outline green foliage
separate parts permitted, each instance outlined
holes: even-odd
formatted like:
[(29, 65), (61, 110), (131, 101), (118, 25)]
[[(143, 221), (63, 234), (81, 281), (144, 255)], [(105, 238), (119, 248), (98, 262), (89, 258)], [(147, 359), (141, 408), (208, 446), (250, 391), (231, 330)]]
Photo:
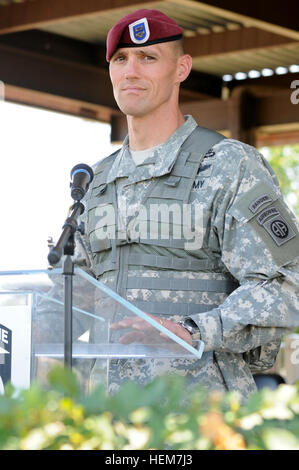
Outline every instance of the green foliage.
[[(291, 146), (286, 146), (266, 147), (259, 149), (270, 164), (276, 174), (283, 194), (289, 206), (296, 215), (299, 221), (299, 145), (293, 145)], [(299, 326), (293, 331), (299, 334)]]
[[(260, 151), (265, 157), (273, 169), (277, 177), (283, 194), (287, 203), (299, 220), (299, 145), (294, 145), (290, 146), (284, 146), (266, 147), (259, 149)], [(299, 334), (299, 326), (293, 331)]]
[(123, 385), (118, 392), (112, 395), (106, 394), (104, 387), (99, 386), (87, 395), (81, 393), (76, 376), (71, 372), (60, 367), (52, 370), (49, 375), (49, 387), (46, 391), (36, 382), (29, 390), (17, 391), (10, 385), (6, 386), (5, 393), (0, 399), (0, 449), (40, 450), (86, 449), (113, 450), (160, 449), (220, 449), (299, 449), (299, 385), (282, 385), (274, 391), (264, 389), (252, 395), (246, 403), (242, 403), (240, 396), (234, 393), (221, 394), (217, 392), (209, 393), (200, 388), (194, 388), (187, 393), (184, 379), (175, 375), (160, 377), (143, 387), (132, 382)]
[(281, 187), (283, 195), (284, 195), (288, 204), (299, 218), (299, 145), (294, 145), (292, 146), (267, 147), (260, 149), (261, 152), (266, 158), (275, 172)]

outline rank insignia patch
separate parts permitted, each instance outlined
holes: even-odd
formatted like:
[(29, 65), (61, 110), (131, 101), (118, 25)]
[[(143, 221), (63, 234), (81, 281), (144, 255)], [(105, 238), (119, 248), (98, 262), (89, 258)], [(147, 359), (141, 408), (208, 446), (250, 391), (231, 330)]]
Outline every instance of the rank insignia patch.
[(148, 41), (150, 34), (148, 22), (146, 18), (143, 18), (129, 25), (129, 29), (131, 40), (136, 44), (142, 44)]

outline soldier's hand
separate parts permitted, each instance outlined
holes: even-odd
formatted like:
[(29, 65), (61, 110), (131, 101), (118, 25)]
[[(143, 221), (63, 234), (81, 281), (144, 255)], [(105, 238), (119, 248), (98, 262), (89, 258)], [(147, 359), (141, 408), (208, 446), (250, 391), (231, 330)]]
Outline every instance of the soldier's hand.
[[(135, 316), (136, 317), (127, 317), (118, 322), (111, 324), (109, 328), (116, 330), (132, 328), (133, 331), (127, 333), (121, 338), (120, 342), (123, 344), (127, 344), (138, 341), (148, 342), (149, 338), (153, 343), (155, 338), (159, 338), (159, 336), (168, 339), (167, 335), (154, 328), (151, 324), (147, 323), (146, 321), (139, 317)], [(190, 333), (184, 328), (180, 325), (170, 320), (163, 319), (157, 316), (146, 314), (150, 317), (156, 321), (161, 325), (183, 340), (192, 345), (192, 337)]]

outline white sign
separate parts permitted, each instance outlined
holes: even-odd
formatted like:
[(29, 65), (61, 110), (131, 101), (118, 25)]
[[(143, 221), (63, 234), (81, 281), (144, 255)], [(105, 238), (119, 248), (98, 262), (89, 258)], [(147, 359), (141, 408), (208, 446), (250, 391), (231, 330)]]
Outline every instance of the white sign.
[(3, 393), (3, 386), (9, 380), (16, 388), (28, 388), (30, 384), (31, 354), (31, 305), (22, 305), (20, 306), (0, 306), (0, 393)]

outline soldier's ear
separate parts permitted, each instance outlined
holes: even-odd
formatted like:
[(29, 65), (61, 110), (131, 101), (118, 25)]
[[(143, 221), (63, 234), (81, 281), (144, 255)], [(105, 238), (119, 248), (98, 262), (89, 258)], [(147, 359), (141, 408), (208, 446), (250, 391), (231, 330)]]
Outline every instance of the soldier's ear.
[(184, 54), (178, 58), (178, 66), (177, 73), (178, 79), (180, 83), (184, 81), (189, 76), (192, 66), (192, 57), (188, 54)]

